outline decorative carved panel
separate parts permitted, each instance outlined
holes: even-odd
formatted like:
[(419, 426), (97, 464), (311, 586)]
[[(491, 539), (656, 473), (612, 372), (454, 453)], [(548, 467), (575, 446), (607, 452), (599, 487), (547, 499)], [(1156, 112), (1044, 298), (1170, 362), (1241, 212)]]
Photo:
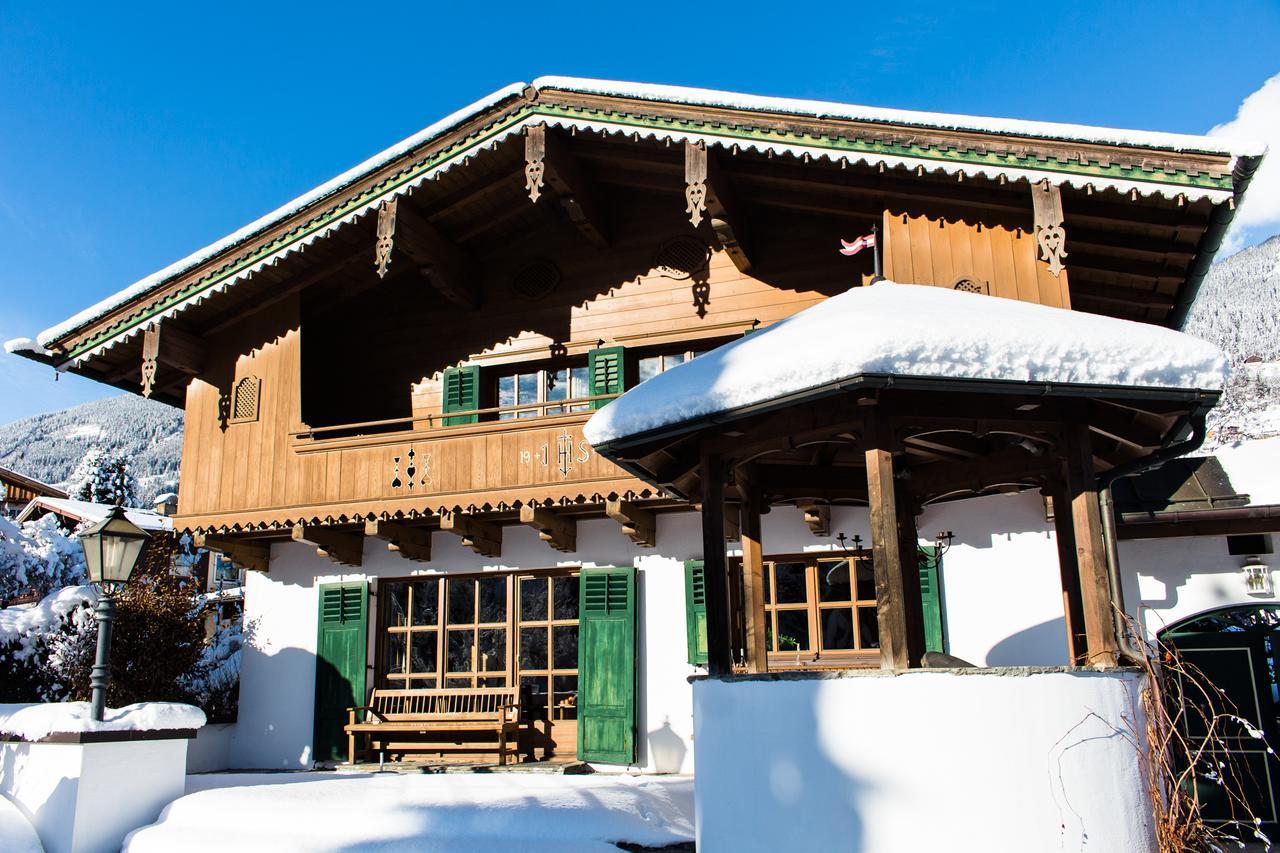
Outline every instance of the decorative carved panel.
[(526, 149), (525, 153), (526, 163), (525, 167), (526, 185), (531, 201), (536, 203), (541, 195), (544, 184), (545, 170), (546, 131), (545, 125), (534, 125), (526, 128)]
[(393, 197), (383, 202), (378, 211), (377, 236), (375, 252), (376, 270), (380, 278), (385, 277), (391, 259), (396, 219), (397, 199)]
[(656, 252), (653, 261), (653, 269), (657, 274), (676, 280), (689, 279), (693, 274), (706, 267), (710, 256), (707, 246), (700, 240), (692, 236), (680, 236), (666, 242)]
[(260, 393), (260, 380), (254, 376), (246, 376), (236, 383), (232, 393), (230, 418), (231, 422), (245, 422), (256, 421), (258, 417)]
[(141, 376), (141, 390), (144, 397), (150, 398), (158, 368), (159, 341), (160, 329), (159, 324), (153, 324), (144, 331), (142, 347)]
[(953, 287), (954, 290), (981, 294), (986, 295), (990, 295), (990, 286), (989, 282), (981, 281), (968, 277), (961, 277), (954, 282)]
[(699, 226), (707, 209), (707, 153), (704, 143), (685, 142), (685, 187), (686, 209), (693, 227)]
[(1055, 276), (1059, 275), (1064, 268), (1061, 259), (1067, 256), (1065, 248), (1066, 235), (1063, 226), (1063, 216), (1059, 188), (1046, 181), (1032, 185), (1032, 194), (1035, 219), (1035, 233), (1040, 259), (1048, 263), (1048, 271)]
[(540, 260), (529, 264), (516, 273), (511, 283), (511, 288), (514, 294), (528, 300), (538, 300), (552, 293), (558, 286), (561, 280), (561, 272), (558, 266), (549, 261)]

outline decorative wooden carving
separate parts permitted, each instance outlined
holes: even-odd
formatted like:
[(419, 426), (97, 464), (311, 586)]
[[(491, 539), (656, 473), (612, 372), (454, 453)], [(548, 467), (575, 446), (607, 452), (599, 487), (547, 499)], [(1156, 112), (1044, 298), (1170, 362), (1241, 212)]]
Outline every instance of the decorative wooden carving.
[(695, 143), (687, 141), (685, 145), (685, 189), (686, 211), (694, 228), (700, 225), (707, 210), (707, 151), (704, 143)]
[(222, 553), (234, 563), (247, 569), (264, 572), (269, 570), (270, 547), (264, 543), (200, 534), (196, 534), (192, 537), (195, 548), (207, 548)]
[(653, 270), (660, 275), (675, 280), (684, 280), (690, 278), (695, 273), (707, 268), (710, 256), (706, 245), (697, 237), (686, 235), (673, 238), (660, 246), (653, 258)]
[(990, 287), (989, 282), (977, 280), (966, 276), (962, 276), (955, 281), (952, 288), (955, 290), (986, 295), (990, 295)]
[(239, 423), (255, 421), (258, 419), (260, 392), (260, 380), (255, 376), (246, 376), (239, 380), (233, 388), (231, 403), (230, 421)]
[(433, 485), (432, 470), (432, 456), (430, 452), (420, 454), (411, 446), (405, 455), (392, 455), (392, 474), (390, 484), (392, 490), (427, 488)]
[(1064, 268), (1061, 259), (1068, 255), (1065, 249), (1066, 235), (1063, 226), (1063, 216), (1059, 188), (1046, 181), (1032, 185), (1032, 196), (1035, 220), (1035, 232), (1040, 259), (1048, 263), (1048, 271), (1055, 276), (1059, 275)]
[(424, 562), (431, 560), (431, 532), (427, 527), (411, 526), (403, 522), (387, 520), (374, 520), (365, 522), (365, 535), (385, 540), (387, 551), (398, 553), (406, 559)]
[(830, 506), (826, 504), (798, 504), (797, 506), (803, 514), (804, 520), (813, 535), (821, 537), (830, 537)]
[(393, 197), (382, 202), (378, 212), (377, 233), (375, 252), (376, 270), (380, 278), (385, 277), (391, 259), (397, 212), (397, 198)]
[(606, 515), (620, 524), (624, 533), (634, 543), (643, 547), (654, 547), (656, 543), (656, 519), (653, 512), (620, 499), (608, 499), (606, 503)]
[(150, 397), (157, 374), (160, 338), (160, 327), (158, 323), (154, 323), (144, 330), (142, 346), (141, 377), (141, 390), (144, 397)]
[(546, 128), (544, 124), (530, 126), (526, 128), (525, 145), (525, 166), (526, 188), (532, 202), (536, 203), (541, 196), (544, 183), (545, 172)]
[(314, 546), (319, 556), (325, 557), (337, 564), (359, 567), (362, 563), (363, 533), (339, 531), (331, 528), (308, 524), (297, 524), (292, 527), (291, 536), (294, 541)]
[(456, 509), (442, 515), (440, 520), (441, 530), (455, 534), (461, 538), (462, 544), (482, 556), (494, 558), (501, 556), (502, 540), (502, 529), (500, 525), (490, 522), (483, 521), (473, 516), (464, 515), (461, 511)]
[(576, 523), (573, 519), (560, 516), (547, 509), (529, 504), (520, 507), (520, 522), (537, 530), (540, 539), (548, 544), (555, 550), (562, 552), (576, 552)]

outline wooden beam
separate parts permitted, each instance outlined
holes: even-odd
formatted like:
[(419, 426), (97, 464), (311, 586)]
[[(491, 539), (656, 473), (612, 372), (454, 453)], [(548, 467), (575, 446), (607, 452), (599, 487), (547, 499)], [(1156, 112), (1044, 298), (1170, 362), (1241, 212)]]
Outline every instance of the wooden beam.
[(802, 513), (805, 522), (814, 536), (823, 537), (830, 537), (830, 505), (815, 503), (798, 503), (797, 507)]
[(203, 339), (186, 331), (178, 326), (171, 320), (166, 320), (161, 324), (163, 328), (158, 356), (160, 361), (186, 374), (197, 375), (204, 371), (207, 358), (207, 348)]
[(910, 474), (911, 490), (924, 501), (940, 496), (966, 490), (977, 492), (993, 486), (1007, 484), (1037, 484), (1042, 481), (1050, 463), (1046, 456), (1036, 456), (1019, 447), (1013, 447), (989, 455), (959, 462), (943, 462), (915, 467)]
[(696, 229), (706, 217), (722, 248), (741, 272), (750, 272), (752, 265), (747, 216), (733, 191), (728, 177), (720, 170), (717, 160), (707, 149), (705, 144), (685, 141), (685, 188), (686, 210), (692, 224)]
[[(903, 565), (900, 543), (898, 508), (893, 469), (893, 455), (886, 425), (881, 421), (871, 425), (865, 452), (870, 514), (870, 520), (882, 669), (909, 669), (912, 665), (908, 641), (909, 632), (904, 574), (906, 570), (917, 571), (913, 561), (908, 567)], [(919, 596), (913, 604), (919, 608)]]
[(764, 672), (768, 670), (767, 656), (762, 533), (761, 524), (762, 500), (758, 484), (754, 482), (750, 470), (740, 468), (736, 473), (737, 483), (743, 498), (740, 508), (742, 554), (744, 627), (746, 664), (749, 672)]
[(365, 535), (384, 540), (388, 551), (398, 553), (406, 559), (423, 562), (431, 561), (431, 530), (425, 527), (413, 526), (401, 521), (385, 520), (373, 520), (365, 522)]
[(620, 524), (625, 535), (634, 543), (642, 547), (656, 547), (656, 518), (653, 512), (628, 502), (617, 499), (607, 499), (606, 504), (606, 515)]
[(226, 556), (234, 563), (247, 569), (264, 572), (269, 571), (270, 548), (266, 543), (196, 533), (192, 537), (195, 548), (205, 548), (220, 552)]
[(396, 248), (404, 253), (417, 265), (428, 282), (448, 301), (467, 310), (477, 310), (481, 302), (479, 267), (471, 256), (446, 236), (434, 225), (422, 217), (407, 203), (397, 208), (397, 235)]
[(319, 556), (326, 557), (336, 564), (358, 567), (362, 565), (363, 533), (340, 531), (327, 527), (305, 524), (297, 524), (292, 527), (291, 536), (294, 541), (314, 546)]
[(502, 542), (502, 529), (501, 525), (481, 520), (473, 516), (464, 515), (461, 511), (455, 510), (442, 515), (440, 519), (440, 529), (454, 534), (460, 537), (463, 545), (483, 556), (494, 558), (501, 556)]
[(1070, 665), (1085, 665), (1087, 661), (1087, 639), (1085, 631), (1083, 606), (1081, 597), (1080, 576), (1074, 544), (1075, 540), (1071, 504), (1064, 485), (1058, 477), (1049, 487), (1046, 496), (1052, 507), (1061, 583), (1068, 656)]
[(1089, 427), (1082, 422), (1065, 427), (1066, 487), (1071, 509), (1074, 547), (1079, 577), (1084, 624), (1087, 641), (1086, 661), (1089, 666), (1115, 667), (1118, 661), (1118, 642), (1114, 625), (1113, 603), (1107, 572), (1106, 550), (1102, 533), (1101, 516)]
[(724, 510), (725, 471), (723, 461), (717, 454), (705, 454), (701, 462), (702, 505), (701, 512), (708, 639), (708, 672), (713, 677), (728, 676), (732, 669), (728, 580), (724, 536), (725, 525)]
[(548, 509), (530, 504), (523, 504), (520, 509), (520, 520), (522, 524), (532, 527), (537, 531), (540, 539), (548, 544), (555, 550), (562, 552), (576, 552), (576, 520), (556, 514)]
[(588, 178), (570, 152), (562, 135), (541, 124), (526, 128), (526, 187), (531, 199), (536, 204), (544, 193), (554, 195), (570, 220), (588, 241), (604, 249), (609, 244), (603, 207), (599, 201), (593, 182)]

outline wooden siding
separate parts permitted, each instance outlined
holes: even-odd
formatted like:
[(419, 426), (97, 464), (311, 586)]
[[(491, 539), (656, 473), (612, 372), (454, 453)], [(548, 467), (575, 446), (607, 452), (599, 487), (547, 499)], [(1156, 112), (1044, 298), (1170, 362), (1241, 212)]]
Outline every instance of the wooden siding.
[[(996, 225), (976, 224), (885, 212), (883, 231), (886, 237), (883, 264), (885, 277), (893, 281), (953, 288), (960, 279), (968, 279), (987, 286), (991, 295), (1065, 308), (1071, 308), (1067, 271), (1055, 277), (1048, 271), (1046, 262), (1038, 261), (1034, 234), (1027, 230)], [(1071, 250), (1069, 230), (1067, 252)]]

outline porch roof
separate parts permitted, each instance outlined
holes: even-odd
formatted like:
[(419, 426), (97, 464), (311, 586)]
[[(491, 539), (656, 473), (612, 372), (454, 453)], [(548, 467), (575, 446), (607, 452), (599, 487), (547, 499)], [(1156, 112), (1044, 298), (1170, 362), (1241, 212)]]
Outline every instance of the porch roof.
[(1152, 325), (1024, 302), (927, 286), (882, 282), (838, 295), (762, 331), (723, 346), (649, 380), (604, 407), (584, 426), (584, 435), (601, 453), (672, 436), (861, 387), (933, 388), (1044, 396), (1096, 396), (1215, 400), (1228, 374), (1228, 358), (1219, 348), (1192, 336)]

